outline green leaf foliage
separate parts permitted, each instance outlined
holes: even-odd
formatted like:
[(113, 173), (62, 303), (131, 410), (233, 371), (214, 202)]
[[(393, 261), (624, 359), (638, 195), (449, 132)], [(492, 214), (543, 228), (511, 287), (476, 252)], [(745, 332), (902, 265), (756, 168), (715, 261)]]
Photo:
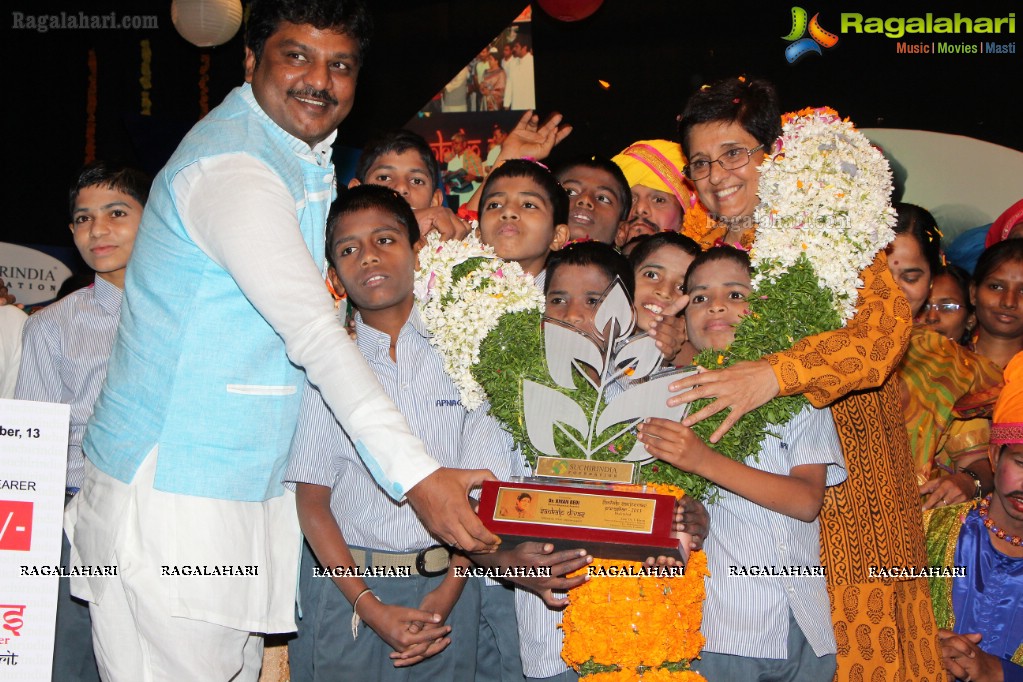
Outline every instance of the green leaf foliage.
[[(727, 367), (743, 361), (757, 360), (768, 354), (788, 349), (799, 339), (838, 328), (842, 321), (833, 307), (831, 293), (820, 286), (810, 264), (802, 257), (790, 270), (772, 281), (762, 283), (759, 289), (751, 294), (748, 304), (749, 313), (736, 329), (735, 341), (724, 351), (706, 349), (695, 358), (695, 364), (711, 369)], [(773, 433), (772, 426), (784, 425), (808, 404), (803, 395), (776, 398), (745, 415), (712, 448), (739, 462), (758, 455), (763, 438)], [(728, 412), (723, 411), (693, 426), (694, 432), (707, 443)], [(706, 399), (693, 402), (689, 413), (695, 413), (713, 401)], [(706, 481), (699, 489), (713, 490), (713, 486)]]
[[(821, 287), (809, 263), (803, 258), (774, 281), (763, 283), (748, 301), (749, 313), (737, 327), (735, 341), (724, 351), (708, 349), (698, 354), (695, 363), (709, 369), (724, 367), (790, 348), (798, 339), (840, 327), (840, 319), (832, 304), (831, 292)], [(571, 396), (588, 415), (592, 411), (598, 392), (576, 372), (576, 390), (559, 388), (551, 378), (546, 367), (541, 312), (535, 311), (505, 314), (480, 346), (480, 361), (472, 369), (473, 377), (484, 387), (491, 404), (491, 414), (504, 425), (531, 464), (535, 463), (538, 452), (530, 445), (523, 416), (521, 380), (527, 378)], [(772, 427), (785, 424), (808, 403), (802, 395), (776, 398), (741, 418), (713, 448), (738, 462), (756, 456), (765, 437), (772, 433)], [(676, 485), (697, 499), (708, 500), (716, 496), (716, 488), (707, 480), (662, 462), (654, 462), (641, 467), (642, 481)], [(619, 461), (631, 450), (635, 442), (635, 433), (628, 432), (595, 454), (594, 460)], [(693, 430), (706, 442), (726, 416), (723, 411), (695, 425)], [(565, 457), (584, 457), (583, 453), (560, 431), (556, 431), (555, 440), (560, 454)], [(701, 400), (693, 403), (690, 412), (694, 413), (711, 401)], [(468, 262), (459, 266), (463, 275), (473, 269)], [(614, 433), (608, 429), (600, 440)]]

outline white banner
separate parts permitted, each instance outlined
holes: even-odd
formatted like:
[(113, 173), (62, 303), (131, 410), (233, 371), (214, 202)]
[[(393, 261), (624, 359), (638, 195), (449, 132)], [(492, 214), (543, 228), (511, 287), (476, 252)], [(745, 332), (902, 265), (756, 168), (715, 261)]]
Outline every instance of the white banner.
[(55, 299), (64, 281), (72, 274), (70, 269), (60, 260), (48, 254), (29, 247), (10, 243), (0, 242), (0, 279), (3, 279), (10, 293), (15, 294), (18, 304), (31, 305)]
[(51, 675), (58, 582), (57, 567), (60, 557), (70, 410), (69, 405), (0, 399), (0, 679), (49, 682)]

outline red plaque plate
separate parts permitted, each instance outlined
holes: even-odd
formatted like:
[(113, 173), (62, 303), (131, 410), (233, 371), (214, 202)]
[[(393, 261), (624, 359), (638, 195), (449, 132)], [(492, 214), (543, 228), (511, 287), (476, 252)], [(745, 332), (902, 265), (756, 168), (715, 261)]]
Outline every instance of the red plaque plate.
[(514, 541), (550, 542), (558, 549), (584, 548), (596, 557), (642, 561), (651, 556), (665, 555), (682, 561), (683, 555), (679, 537), (672, 533), (675, 502), (673, 496), (597, 487), (578, 487), (538, 483), (485, 481), (483, 485), (478, 514), (487, 528), (496, 534)]

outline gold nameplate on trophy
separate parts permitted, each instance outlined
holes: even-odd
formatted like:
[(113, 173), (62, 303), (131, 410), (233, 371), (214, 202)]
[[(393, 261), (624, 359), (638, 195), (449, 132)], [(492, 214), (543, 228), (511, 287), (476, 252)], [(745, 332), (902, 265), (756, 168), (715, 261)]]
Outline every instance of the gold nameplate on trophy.
[(507, 522), (635, 533), (649, 533), (653, 530), (656, 505), (655, 500), (631, 497), (621, 497), (615, 494), (595, 494), (563, 489), (549, 490), (501, 485), (498, 490), (497, 503), (493, 519)]
[(593, 482), (630, 484), (634, 482), (636, 464), (631, 463), (587, 460), (540, 456), (537, 460), (535, 475), (541, 477)]

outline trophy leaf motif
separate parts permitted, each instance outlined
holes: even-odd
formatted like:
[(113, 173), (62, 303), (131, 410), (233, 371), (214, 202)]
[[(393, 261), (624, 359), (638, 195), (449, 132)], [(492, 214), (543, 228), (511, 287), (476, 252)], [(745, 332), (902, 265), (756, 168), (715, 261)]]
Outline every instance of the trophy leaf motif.
[(647, 377), (660, 366), (663, 360), (663, 356), (657, 347), (655, 339), (646, 334), (641, 334), (630, 340), (615, 353), (614, 360), (615, 379), (627, 374), (634, 381)]
[(602, 334), (604, 343), (613, 349), (615, 340), (626, 338), (630, 335), (635, 325), (635, 312), (629, 296), (620, 280), (616, 278), (603, 295), (602, 301), (595, 314), (595, 328)]
[[(655, 376), (643, 381), (631, 384), (629, 388), (614, 398), (601, 413), (596, 425), (596, 433), (602, 434), (616, 424), (624, 424), (614, 438), (637, 425), (641, 421), (647, 418), (658, 417), (678, 421), (684, 417), (688, 409), (688, 404), (672, 407), (668, 407), (665, 396), (669, 395), (668, 385), (695, 372), (682, 373), (671, 371), (661, 376)], [(653, 459), (638, 440), (629, 454), (621, 461), (647, 463)]]
[(600, 350), (588, 336), (571, 326), (551, 319), (545, 319), (544, 325), (545, 351), (549, 375), (558, 385), (569, 390), (576, 390), (572, 372), (577, 361), (599, 372), (602, 368), (603, 359)]
[(567, 425), (575, 429), (578, 434), (587, 434), (589, 425), (585, 412), (568, 396), (555, 389), (524, 379), (523, 392), (524, 416), (530, 441), (539, 452), (553, 456), (558, 455), (554, 437), (554, 429), (558, 428), (584, 452), (584, 447), (575, 436), (569, 433), (562, 425)]
[[(588, 460), (631, 430), (643, 419), (653, 416), (679, 419), (685, 412), (685, 406), (670, 408), (666, 405), (667, 385), (681, 376), (673, 369), (663, 376), (652, 375), (664, 360), (653, 338), (642, 334), (624, 344), (619, 343), (634, 329), (635, 317), (632, 303), (621, 282), (617, 279), (604, 293), (595, 315), (596, 326), (604, 330), (603, 338), (597, 339), (571, 326), (547, 318), (544, 323), (544, 342), (548, 373), (560, 389), (524, 379), (522, 384), (523, 414), (529, 440), (536, 450), (550, 456), (567, 456), (568, 452), (558, 452), (555, 435), (558, 431)], [(577, 383), (581, 376), (596, 390), (596, 400), (584, 408), (578, 401)], [(651, 459), (640, 443), (630, 448), (627, 461), (647, 461)]]

